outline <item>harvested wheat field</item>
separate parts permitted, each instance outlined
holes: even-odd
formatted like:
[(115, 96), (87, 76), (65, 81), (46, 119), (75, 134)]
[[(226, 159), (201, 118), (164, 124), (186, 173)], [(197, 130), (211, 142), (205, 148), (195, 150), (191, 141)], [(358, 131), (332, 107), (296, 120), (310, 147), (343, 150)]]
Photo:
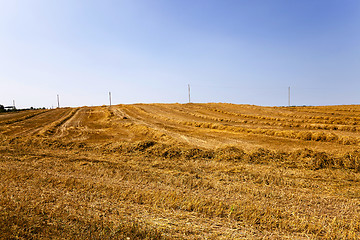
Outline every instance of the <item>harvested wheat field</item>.
[(360, 231), (360, 106), (286, 107), (265, 107), (217, 103), (202, 104), (141, 104), (25, 111), (0, 114), (0, 239), (360, 239)]

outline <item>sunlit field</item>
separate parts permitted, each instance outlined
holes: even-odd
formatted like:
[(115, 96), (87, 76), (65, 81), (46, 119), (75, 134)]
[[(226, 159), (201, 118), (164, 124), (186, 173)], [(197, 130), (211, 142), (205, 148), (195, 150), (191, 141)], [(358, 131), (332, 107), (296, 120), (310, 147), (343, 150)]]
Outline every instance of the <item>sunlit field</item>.
[(0, 114), (0, 239), (360, 239), (360, 106), (282, 107), (265, 107), (217, 103), (202, 104), (142, 104), (38, 110), (32, 110)]

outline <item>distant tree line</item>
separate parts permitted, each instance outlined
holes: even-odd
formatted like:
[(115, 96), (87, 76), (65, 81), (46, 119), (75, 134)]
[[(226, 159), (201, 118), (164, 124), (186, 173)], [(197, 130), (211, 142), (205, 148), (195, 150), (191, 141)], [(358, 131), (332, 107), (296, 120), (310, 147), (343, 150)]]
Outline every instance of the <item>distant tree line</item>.
[(35, 108), (33, 107), (21, 109), (11, 108), (7, 108), (3, 105), (0, 104), (0, 112), (9, 112), (18, 111), (29, 110), (42, 109), (46, 109), (45, 107), (41, 108)]

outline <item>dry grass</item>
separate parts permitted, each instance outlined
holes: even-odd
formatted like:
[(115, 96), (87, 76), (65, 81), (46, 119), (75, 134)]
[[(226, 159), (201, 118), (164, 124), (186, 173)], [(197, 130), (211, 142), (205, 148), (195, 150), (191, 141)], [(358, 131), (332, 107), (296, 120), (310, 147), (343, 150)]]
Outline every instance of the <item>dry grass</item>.
[[(0, 125), (0, 238), (5, 239), (344, 239), (358, 239), (360, 235), (360, 156), (356, 134), (344, 127), (358, 124), (358, 106), (347, 106), (296, 108), (263, 108), (254, 106), (223, 104), (169, 104), (148, 105), (126, 105), (72, 109), (59, 109), (50, 111), (8, 116)], [(307, 120), (344, 122), (343, 130), (327, 130), (323, 128), (309, 131)], [(300, 125), (290, 127), (301, 120)]]

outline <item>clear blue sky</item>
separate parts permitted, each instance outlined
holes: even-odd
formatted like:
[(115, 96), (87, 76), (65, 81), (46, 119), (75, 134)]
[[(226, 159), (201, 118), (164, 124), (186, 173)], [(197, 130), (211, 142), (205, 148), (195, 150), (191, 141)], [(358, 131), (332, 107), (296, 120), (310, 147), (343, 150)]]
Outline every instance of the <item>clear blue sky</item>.
[(56, 106), (56, 94), (60, 95), (62, 106), (104, 105), (108, 103), (108, 91), (112, 92), (114, 104), (144, 102), (187, 102), (187, 83), (191, 84), (192, 102), (226, 102), (274, 106), (287, 105), (287, 88), (291, 85), (293, 105), (305, 105), (360, 104), (360, 1), (356, 0), (160, 0), (114, 0), (110, 1), (70, 0), (0, 0), (0, 104), (11, 105), (14, 98), (18, 107), (47, 107)]

